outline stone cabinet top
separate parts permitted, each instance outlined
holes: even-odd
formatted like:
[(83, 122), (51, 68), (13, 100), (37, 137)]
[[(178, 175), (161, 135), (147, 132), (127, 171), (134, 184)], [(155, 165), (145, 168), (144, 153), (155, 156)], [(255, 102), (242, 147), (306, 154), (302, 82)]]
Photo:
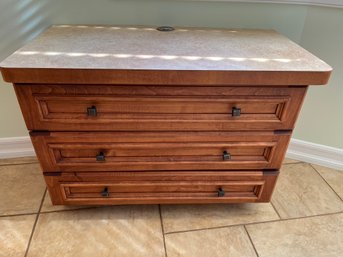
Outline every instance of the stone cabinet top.
[[(329, 78), (332, 68), (324, 62), (287, 38), (272, 30), (219, 29), (197, 28), (183, 28), (177, 27), (172, 31), (167, 32), (158, 30), (154, 27), (94, 26), (84, 26), (56, 25), (51, 27), (35, 39), (11, 55), (0, 64), (4, 80), (15, 83), (49, 83), (53, 81), (61, 83), (121, 83), (121, 77), (134, 77), (131, 83), (136, 84), (135, 80), (149, 84), (149, 76), (153, 76), (158, 83), (177, 84), (206, 84), (206, 77), (211, 77), (211, 82), (215, 84), (280, 84), (291, 85), (325, 84)], [(65, 76), (59, 78), (62, 71)], [(95, 78), (102, 73), (102, 78)]]

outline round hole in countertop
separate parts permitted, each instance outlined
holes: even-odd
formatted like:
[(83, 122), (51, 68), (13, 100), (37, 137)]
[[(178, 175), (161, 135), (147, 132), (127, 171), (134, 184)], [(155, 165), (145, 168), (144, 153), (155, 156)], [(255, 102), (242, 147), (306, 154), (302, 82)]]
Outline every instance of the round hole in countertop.
[(158, 31), (165, 32), (169, 32), (175, 30), (173, 27), (169, 26), (161, 26), (157, 28)]

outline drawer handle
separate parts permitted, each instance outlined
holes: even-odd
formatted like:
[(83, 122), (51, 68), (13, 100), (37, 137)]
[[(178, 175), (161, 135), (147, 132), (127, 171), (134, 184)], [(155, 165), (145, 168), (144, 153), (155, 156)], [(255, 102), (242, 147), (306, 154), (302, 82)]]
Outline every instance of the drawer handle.
[(224, 197), (225, 195), (225, 191), (221, 188), (219, 188), (218, 191), (218, 197)]
[(237, 117), (241, 115), (241, 109), (242, 108), (232, 107), (232, 115), (233, 117)]
[(108, 187), (105, 187), (101, 193), (102, 196), (105, 197), (109, 197), (109, 192)]
[(224, 152), (223, 150), (223, 160), (230, 160), (231, 158), (231, 154), (225, 150)]
[(90, 116), (94, 117), (97, 116), (97, 110), (96, 106), (93, 105), (93, 106), (87, 108), (87, 115)]
[(96, 161), (105, 161), (105, 156), (103, 152), (99, 152), (98, 156), (97, 154), (96, 157)]

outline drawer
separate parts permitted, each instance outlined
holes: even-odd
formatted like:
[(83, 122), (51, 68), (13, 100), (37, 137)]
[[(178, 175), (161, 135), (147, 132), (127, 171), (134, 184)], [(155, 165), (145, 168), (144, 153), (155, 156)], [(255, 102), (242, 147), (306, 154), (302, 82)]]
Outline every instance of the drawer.
[(17, 95), (28, 129), (33, 130), (72, 131), (166, 131), (195, 131), (256, 130), (292, 129), (301, 106), (306, 91), (306, 87), (293, 88), (289, 87), (200, 87), (156, 86), (80, 85), (15, 85)]
[(276, 169), (280, 168), (290, 137), (290, 133), (278, 134), (271, 132), (153, 132), (56, 132), (46, 133), (32, 132), (31, 137), (36, 153), (45, 172), (68, 171), (134, 171), (157, 170), (204, 170), (253, 169)]
[(215, 172), (186, 172), (146, 172), (112, 173), (114, 172), (65, 174), (58, 176), (45, 176), (50, 193), (56, 201), (55, 204), (121, 204), (174, 203), (216, 203), (239, 202), (256, 202), (269, 201), (272, 192), (277, 178), (277, 172), (271, 172), (267, 173), (259, 172), (222, 172), (219, 174)]

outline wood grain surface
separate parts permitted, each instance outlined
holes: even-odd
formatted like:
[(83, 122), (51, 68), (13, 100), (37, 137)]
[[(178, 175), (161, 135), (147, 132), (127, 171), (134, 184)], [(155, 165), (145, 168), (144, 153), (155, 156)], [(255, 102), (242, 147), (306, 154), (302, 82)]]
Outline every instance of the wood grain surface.
[[(73, 131), (193, 131), (201, 130), (206, 131), (259, 130), (293, 129), (299, 111), (308, 87), (282, 87), (278, 88), (262, 87), (200, 87), (196, 86), (188, 87), (150, 86), (122, 86), (99, 85), (95, 86), (83, 85), (30, 85), (16, 84), (15, 88), (28, 130)], [(87, 116), (87, 107), (95, 106), (97, 110), (97, 116)], [(240, 116), (232, 116), (233, 107), (242, 109)]]
[[(193, 170), (268, 169), (279, 169), (290, 139), (290, 133), (278, 134), (271, 132), (206, 132), (152, 133), (126, 132), (122, 133), (112, 132), (76, 132), (72, 133), (54, 132), (48, 134), (31, 132), (31, 138), (39, 160), (45, 172), (68, 171), (133, 171), (156, 170)], [(101, 152), (105, 159), (99, 162), (96, 157)], [(223, 158), (224, 151), (230, 154), (230, 158), (225, 160)]]
[[(154, 203), (167, 204), (176, 203), (180, 204), (193, 203), (229, 203), (252, 202), (265, 202), (269, 201), (276, 182), (278, 172), (272, 172), (264, 173), (260, 171), (243, 172), (241, 171), (231, 171), (215, 172), (211, 171), (177, 172), (170, 171), (168, 172), (116, 172), (94, 173), (63, 173), (59, 176), (44, 176), (48, 185), (50, 195), (54, 204), (93, 205), (124, 204), (139, 204)], [(217, 195), (219, 190), (225, 191), (222, 196)], [(106, 187), (109, 193), (105, 195), (102, 194)]]

